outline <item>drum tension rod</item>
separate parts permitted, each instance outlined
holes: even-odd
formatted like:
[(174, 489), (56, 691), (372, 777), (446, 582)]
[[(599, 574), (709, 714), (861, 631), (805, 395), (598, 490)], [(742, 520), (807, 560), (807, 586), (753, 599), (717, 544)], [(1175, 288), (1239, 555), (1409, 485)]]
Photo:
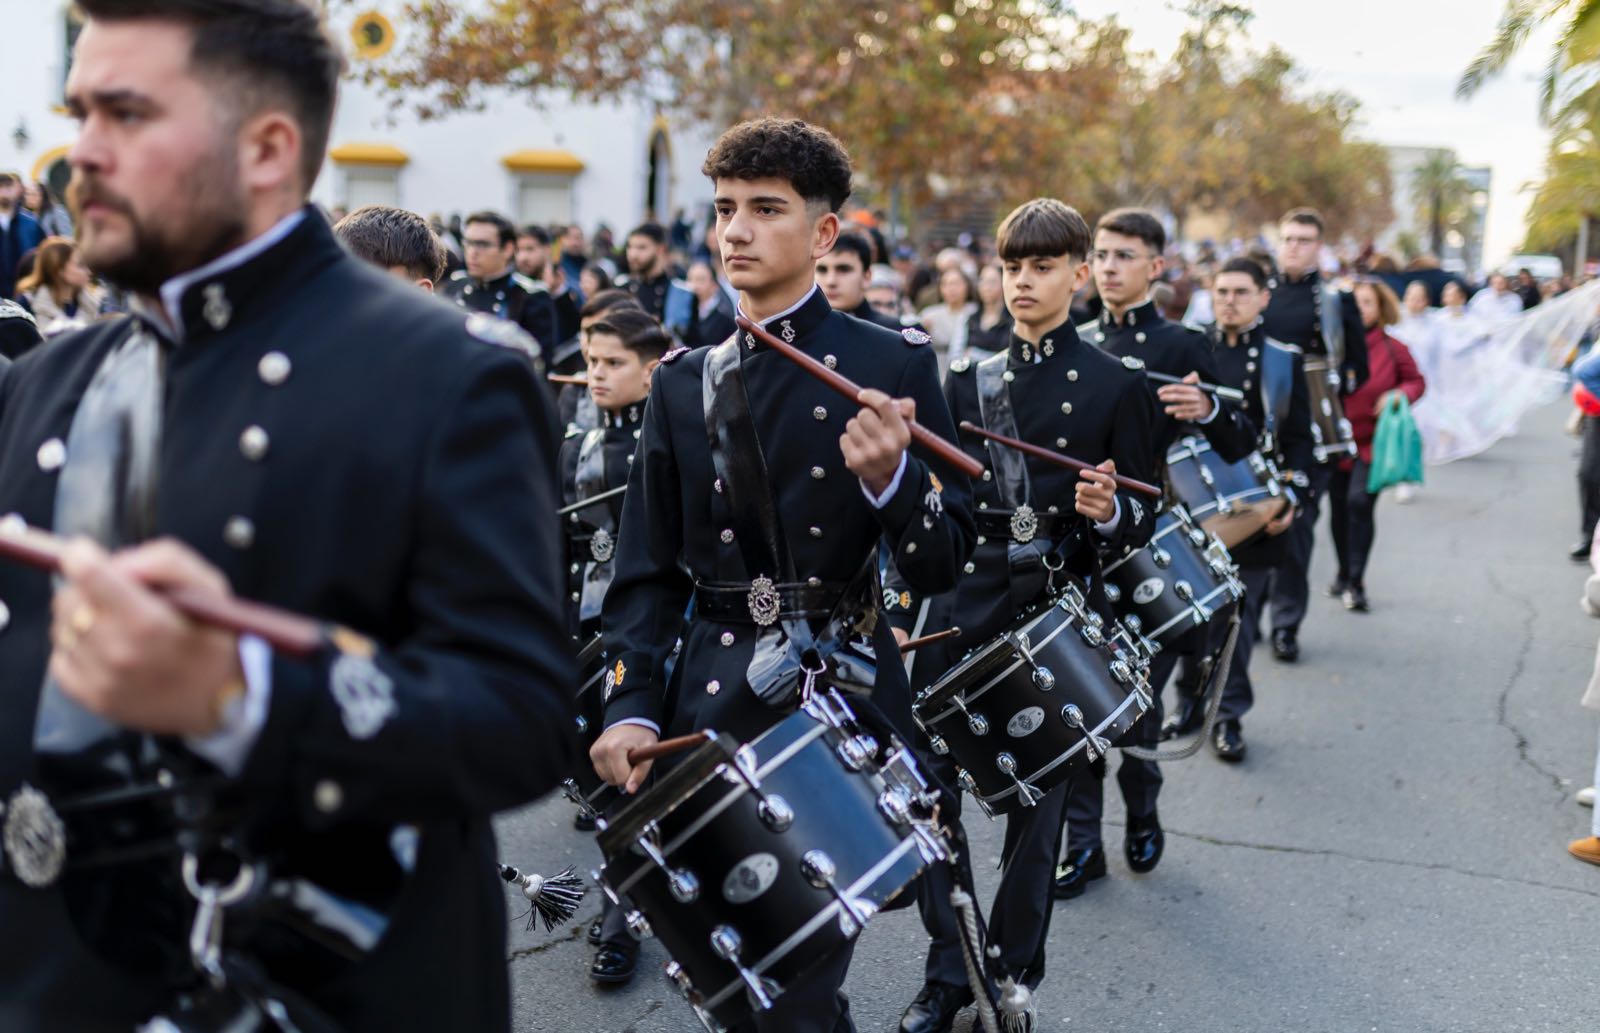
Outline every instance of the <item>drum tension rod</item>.
[(1016, 633), (1007, 632), (1005, 638), (1032, 669), (1032, 679), (1037, 689), (1047, 692), (1054, 688), (1055, 676), (1051, 670), (1038, 662), (1031, 650), (1031, 644), (1026, 633), (1022, 632)]
[(864, 928), (870, 917), (862, 908), (862, 902), (851, 899), (837, 884), (837, 867), (830, 855), (818, 848), (806, 852), (801, 859), (801, 875), (815, 888), (828, 890), (842, 911), (841, 930), (846, 936), (854, 936)]
[(1100, 757), (1108, 755), (1111, 745), (1109, 740), (1098, 735), (1086, 725), (1081, 709), (1074, 704), (1069, 703), (1062, 708), (1061, 715), (1066, 724), (1070, 727), (1079, 730), (1084, 734), (1086, 755), (1091, 763)]
[(773, 998), (767, 991), (760, 977), (741, 963), (742, 940), (737, 931), (727, 925), (718, 925), (710, 935), (710, 944), (714, 953), (723, 960), (734, 966), (745, 985), (752, 1001), (760, 1011), (769, 1011), (773, 1006)]

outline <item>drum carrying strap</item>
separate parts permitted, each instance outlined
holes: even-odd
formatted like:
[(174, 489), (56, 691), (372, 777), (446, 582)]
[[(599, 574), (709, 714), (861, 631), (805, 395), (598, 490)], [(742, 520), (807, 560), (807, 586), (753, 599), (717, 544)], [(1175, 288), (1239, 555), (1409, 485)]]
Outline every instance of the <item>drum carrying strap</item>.
[[(594, 530), (590, 540), (590, 558), (585, 563), (580, 602), (580, 622), (599, 618), (603, 600), (613, 578), (613, 567), (609, 560), (615, 549), (616, 525), (610, 504), (596, 504), (583, 510), (583, 519)], [(605, 444), (606, 428), (600, 427), (588, 431), (580, 447), (574, 484), (577, 501), (586, 500), (607, 490)]]
[[(981, 420), (988, 430), (1014, 438), (1020, 438), (1011, 397), (1004, 377), (1010, 353), (1003, 351), (978, 363), (976, 373)], [(995, 479), (995, 486), (1005, 507), (1014, 509), (1027, 503), (1029, 496), (1029, 480), (1022, 453), (992, 441), (987, 443)]]
[(1270, 338), (1263, 342), (1261, 386), (1264, 404), (1264, 432), (1277, 441), (1277, 428), (1286, 422), (1294, 385), (1294, 354)]

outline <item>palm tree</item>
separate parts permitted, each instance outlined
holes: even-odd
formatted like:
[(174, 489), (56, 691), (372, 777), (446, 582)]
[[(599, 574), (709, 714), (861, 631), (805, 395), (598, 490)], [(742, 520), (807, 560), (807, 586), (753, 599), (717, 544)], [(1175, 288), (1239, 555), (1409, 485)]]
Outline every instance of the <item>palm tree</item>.
[(1480, 52), (1464, 72), (1457, 86), (1456, 95), (1463, 100), (1470, 97), (1489, 79), (1502, 71), (1538, 26), (1560, 19), (1564, 21), (1560, 36), (1547, 64), (1541, 87), (1540, 116), (1548, 122), (1556, 111), (1563, 75), (1581, 68), (1591, 72), (1600, 56), (1600, 0), (1507, 0), (1494, 37)]
[(1453, 153), (1447, 150), (1431, 150), (1424, 162), (1413, 171), (1411, 185), (1412, 201), (1416, 205), (1419, 220), (1428, 227), (1430, 250), (1436, 256), (1442, 256), (1446, 231), (1470, 196), (1471, 186), (1462, 178), (1459, 165)]

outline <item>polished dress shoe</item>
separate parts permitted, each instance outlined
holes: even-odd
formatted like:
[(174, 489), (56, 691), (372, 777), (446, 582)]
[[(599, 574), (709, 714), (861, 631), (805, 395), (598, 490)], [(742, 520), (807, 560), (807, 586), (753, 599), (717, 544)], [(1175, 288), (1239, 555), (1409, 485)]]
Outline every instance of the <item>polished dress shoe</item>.
[(1590, 836), (1573, 842), (1568, 847), (1569, 853), (1578, 859), (1594, 865), (1600, 865), (1600, 837)]
[(1352, 585), (1344, 590), (1342, 598), (1343, 604), (1346, 610), (1356, 612), (1368, 612), (1369, 608), (1367, 597), (1364, 588), (1360, 586)]
[(1103, 848), (1097, 848), (1068, 850), (1062, 862), (1057, 866), (1054, 887), (1054, 898), (1061, 900), (1069, 900), (1080, 896), (1085, 892), (1088, 882), (1104, 877), (1107, 870)]
[(973, 996), (969, 987), (936, 981), (925, 983), (921, 990), (902, 1015), (898, 1029), (902, 1033), (947, 1033), (951, 1028), (955, 1018), (963, 1008), (973, 1003)]
[(1569, 553), (1569, 558), (1573, 561), (1579, 563), (1589, 562), (1590, 558), (1591, 548), (1588, 543), (1580, 543), (1573, 546)]
[(1348, 586), (1348, 580), (1342, 575), (1336, 577), (1334, 581), (1330, 583), (1325, 592), (1328, 597), (1335, 598), (1340, 598)]
[(1246, 754), (1246, 746), (1238, 721), (1222, 721), (1214, 727), (1212, 743), (1214, 751), (1220, 759), (1232, 763), (1242, 762)]
[(1143, 874), (1152, 871), (1160, 861), (1164, 850), (1164, 837), (1157, 814), (1153, 812), (1147, 816), (1136, 818), (1130, 815), (1127, 822), (1124, 844), (1125, 857), (1129, 866), (1134, 872)]
[(591, 979), (597, 983), (612, 985), (628, 983), (634, 975), (637, 967), (639, 947), (636, 942), (631, 941), (624, 943), (601, 943), (595, 953), (590, 972)]
[(1160, 738), (1165, 741), (1189, 734), (1199, 729), (1204, 722), (1204, 708), (1186, 697), (1178, 705), (1177, 709), (1165, 719), (1160, 729)]
[(1289, 629), (1274, 629), (1271, 636), (1272, 651), (1275, 658), (1281, 662), (1292, 663), (1299, 659), (1299, 651), (1296, 632)]

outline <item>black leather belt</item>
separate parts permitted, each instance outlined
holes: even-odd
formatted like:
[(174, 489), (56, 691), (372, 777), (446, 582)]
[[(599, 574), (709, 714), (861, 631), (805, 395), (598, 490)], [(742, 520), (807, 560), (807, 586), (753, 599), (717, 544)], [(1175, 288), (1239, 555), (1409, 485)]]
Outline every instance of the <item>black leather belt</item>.
[(755, 624), (767, 627), (781, 620), (825, 618), (831, 617), (849, 585), (843, 582), (793, 583), (776, 583), (762, 577), (751, 583), (727, 583), (695, 581), (695, 616), (715, 622)]
[(1038, 512), (1027, 506), (1021, 506), (1014, 510), (980, 510), (975, 513), (978, 533), (989, 539), (1005, 540), (1025, 544), (1037, 538), (1057, 540), (1066, 537), (1080, 516), (1075, 512), (1069, 514)]

